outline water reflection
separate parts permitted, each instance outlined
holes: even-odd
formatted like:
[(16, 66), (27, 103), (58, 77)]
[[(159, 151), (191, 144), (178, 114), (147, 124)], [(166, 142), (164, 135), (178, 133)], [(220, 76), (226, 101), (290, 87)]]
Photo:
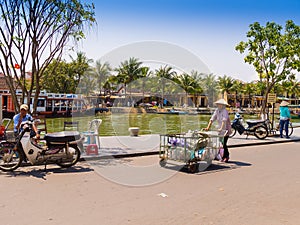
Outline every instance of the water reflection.
[[(87, 131), (88, 129), (89, 122), (95, 118), (102, 119), (102, 123), (100, 127), (99, 132), (101, 136), (115, 136), (113, 135), (121, 136), (129, 134), (128, 129), (130, 127), (140, 127), (140, 135), (147, 134), (160, 134), (181, 133), (186, 132), (189, 130), (199, 130), (207, 126), (207, 124), (211, 116), (209, 115), (190, 115), (186, 114), (182, 115), (155, 114), (151, 114), (121, 113), (114, 113), (112, 114), (102, 114), (96, 117), (92, 116), (83, 117), (65, 118), (51, 118), (47, 119), (47, 126), (48, 132), (55, 132), (63, 130), (63, 125), (64, 121), (79, 121), (79, 131)], [(248, 118), (245, 116), (246, 120)]]

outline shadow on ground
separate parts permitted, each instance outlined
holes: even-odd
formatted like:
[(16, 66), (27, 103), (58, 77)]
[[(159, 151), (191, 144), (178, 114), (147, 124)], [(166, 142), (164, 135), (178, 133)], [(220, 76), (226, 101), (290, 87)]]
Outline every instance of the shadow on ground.
[(243, 162), (235, 161), (231, 161), (228, 163), (221, 163), (217, 161), (213, 161), (213, 163), (204, 170), (202, 171), (196, 170), (194, 173), (190, 172), (190, 171), (187, 165), (181, 165), (168, 163), (166, 166), (163, 166), (167, 169), (169, 169), (178, 171), (186, 173), (190, 173), (199, 175), (204, 174), (218, 172), (240, 168), (241, 167), (250, 166), (253, 164)]
[[(54, 173), (81, 173), (93, 171), (93, 169), (88, 167), (79, 166), (75, 166), (68, 168), (55, 167), (47, 168), (46, 169), (42, 166), (39, 166), (39, 168), (35, 167), (31, 166), (33, 167), (21, 167), (16, 170), (17, 171), (7, 172), (1, 172), (0, 175), (4, 175), (8, 177), (16, 177), (20, 176), (27, 177), (33, 177), (42, 179), (46, 180), (46, 176), (51, 174)], [(21, 169), (24, 168), (24, 170)]]

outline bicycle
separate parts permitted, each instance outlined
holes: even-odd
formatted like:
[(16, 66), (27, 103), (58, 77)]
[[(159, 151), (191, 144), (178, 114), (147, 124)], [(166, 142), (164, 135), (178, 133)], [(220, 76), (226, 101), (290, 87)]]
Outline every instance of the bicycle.
[[(275, 136), (277, 133), (278, 132), (280, 131), (280, 120), (278, 117), (278, 123), (275, 124), (275, 127), (274, 125), (272, 129), (272, 122), (269, 120), (267, 120), (267, 125), (270, 136), (271, 135)], [(289, 122), (288, 129), (288, 137), (290, 137), (293, 133), (293, 126), (291, 122)]]

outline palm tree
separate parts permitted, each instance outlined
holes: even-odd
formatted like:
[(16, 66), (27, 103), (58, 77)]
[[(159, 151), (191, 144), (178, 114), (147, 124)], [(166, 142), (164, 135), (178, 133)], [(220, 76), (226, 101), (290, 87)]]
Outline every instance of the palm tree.
[(293, 96), (294, 97), (299, 96), (300, 92), (299, 82), (295, 80), (290, 80), (282, 82), (282, 85), (281, 85), (284, 96), (288, 98)]
[[(235, 107), (237, 104), (237, 102), (239, 98), (241, 93), (242, 93), (243, 87), (243, 82), (241, 80), (233, 79), (233, 84), (231, 89), (235, 92)], [(241, 105), (241, 102), (240, 103)]]
[(191, 76), (195, 81), (194, 92), (193, 90), (194, 98), (194, 104), (197, 108), (197, 110), (199, 106), (198, 101), (198, 97), (202, 92), (203, 94), (204, 89), (203, 84), (205, 76), (205, 74), (203, 73), (199, 73), (198, 71), (192, 70), (191, 72)]
[(218, 77), (218, 86), (220, 90), (223, 95), (223, 97), (227, 102), (227, 94), (232, 90), (233, 86), (233, 78), (232, 78), (229, 76), (224, 75), (223, 77)]
[(112, 75), (110, 76), (109, 76), (103, 86), (106, 90), (109, 89), (110, 91), (114, 91), (112, 90), (116, 91), (117, 89), (117, 87), (120, 83), (120, 81), (119, 81), (117, 76)]
[(245, 83), (243, 89), (243, 93), (248, 95), (249, 102), (247, 103), (251, 105), (249, 106), (252, 106), (252, 100), (251, 102), (252, 97), (252, 93), (253, 95), (255, 91), (255, 84), (252, 82), (248, 83)]
[(145, 83), (145, 79), (143, 78), (150, 77), (152, 74), (152, 70), (151, 72), (149, 67), (142, 67), (141, 70), (141, 77), (143, 77), (142, 82), (142, 103), (144, 103), (145, 88), (146, 84)]
[(97, 83), (92, 74), (90, 75), (88, 74), (84, 76), (81, 79), (81, 81), (78, 87), (77, 88), (80, 92), (81, 93), (87, 96), (91, 93), (91, 90), (95, 90), (97, 86)]
[[(141, 77), (142, 77), (142, 73), (141, 68), (142, 62), (139, 62), (137, 58), (131, 58), (128, 60), (126, 60), (123, 62), (121, 64), (116, 70), (118, 72), (116, 80), (124, 84), (125, 94), (125, 98), (126, 96), (126, 88), (128, 84), (137, 79)], [(130, 93), (130, 102), (132, 102), (131, 95)]]
[(212, 74), (207, 74), (209, 75), (204, 75), (204, 76), (201, 82), (202, 82), (203, 86), (203, 91), (208, 97), (208, 106), (212, 106), (214, 101), (215, 101), (218, 93), (217, 87), (217, 83), (216, 76)]
[(274, 84), (274, 85), (271, 91), (270, 92), (278, 94), (276, 95), (278, 96), (283, 96), (284, 94), (284, 90), (285, 82), (281, 82), (283, 83), (278, 83)]
[(71, 65), (74, 70), (73, 72), (78, 86), (78, 83), (79, 85), (81, 79), (85, 74), (90, 72), (90, 68), (91, 68), (89, 64), (93, 62), (93, 60), (92, 59), (88, 59), (85, 55), (85, 53), (81, 52), (77, 52), (77, 57), (75, 60), (70, 54), (70, 58), (72, 59)]
[(93, 72), (99, 86), (99, 95), (101, 96), (102, 83), (104, 84), (109, 76), (112, 70), (112, 69), (109, 63), (107, 62), (103, 63), (99, 60), (97, 60), (96, 63), (95, 67)]
[(292, 97), (299, 97), (300, 93), (300, 85), (299, 81), (295, 80), (291, 80), (290, 85), (290, 92)]
[(185, 91), (185, 105), (189, 106), (188, 105), (188, 94), (194, 92), (195, 86), (196, 88), (196, 83), (194, 79), (189, 75), (186, 73), (182, 73), (184, 74), (179, 75), (174, 78), (174, 81), (179, 84), (181, 88)]
[(155, 70), (155, 74), (159, 79), (162, 85), (162, 93), (161, 97), (162, 101), (161, 108), (163, 108), (164, 95), (166, 83), (166, 79), (173, 80), (177, 73), (174, 70), (173, 72), (173, 68), (167, 65), (166, 64), (163, 68), (162, 65), (160, 68)]

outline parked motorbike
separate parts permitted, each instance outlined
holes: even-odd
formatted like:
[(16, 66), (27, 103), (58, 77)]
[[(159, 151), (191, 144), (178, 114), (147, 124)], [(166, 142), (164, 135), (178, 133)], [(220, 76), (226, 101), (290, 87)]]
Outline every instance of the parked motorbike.
[(261, 139), (265, 139), (268, 135), (267, 121), (261, 120), (250, 120), (246, 121), (248, 127), (244, 127), (242, 120), (242, 117), (237, 113), (231, 125), (232, 131), (230, 135), (230, 137), (233, 137), (238, 132), (240, 135), (245, 134), (247, 135), (246, 139), (247, 137), (248, 139), (248, 135), (254, 135), (256, 138)]
[(0, 169), (4, 171), (12, 171), (18, 168), (22, 164), (23, 160), (28, 161), (33, 165), (39, 165), (44, 164), (46, 169), (46, 165), (50, 163), (54, 163), (58, 165), (63, 168), (71, 167), (77, 163), (80, 158), (80, 151), (79, 146), (81, 146), (83, 139), (78, 131), (68, 131), (51, 133), (45, 135), (44, 140), (45, 145), (40, 145), (34, 138), (30, 137), (30, 131), (33, 130), (33, 122), (27, 121), (21, 124), (22, 130), (16, 139), (16, 142), (2, 141), (0, 144)]

